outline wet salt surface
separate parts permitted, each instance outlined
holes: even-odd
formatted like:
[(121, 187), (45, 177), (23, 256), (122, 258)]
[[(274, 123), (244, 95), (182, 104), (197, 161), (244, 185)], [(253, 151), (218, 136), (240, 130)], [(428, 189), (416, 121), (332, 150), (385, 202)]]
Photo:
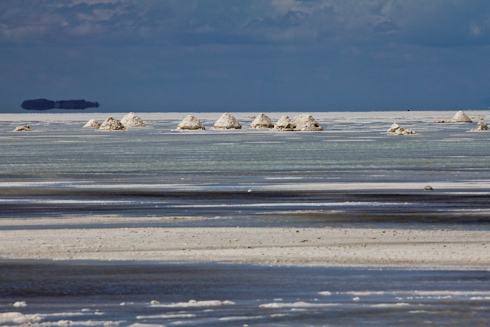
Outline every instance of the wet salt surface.
[[(9, 326), (32, 322), (41, 326), (62, 325), (132, 326), (136, 324), (155, 325), (243, 326), (273, 326), (324, 325), (347, 326), (359, 325), (388, 326), (411, 326), (425, 324), (434, 324), (448, 326), (484, 326), (490, 318), (490, 271), (437, 271), (390, 269), (318, 268), (283, 268), (240, 265), (167, 265), (115, 262), (56, 262), (2, 261), (0, 267), (0, 325)], [(26, 307), (14, 307), (13, 303), (21, 300), (26, 302)]]
[[(487, 145), (490, 133), (469, 132), (476, 124), (433, 124), (433, 120), (454, 115), (448, 112), (405, 113), (318, 113), (313, 115), (326, 130), (322, 132), (283, 132), (248, 129), (250, 112), (235, 114), (245, 129), (233, 131), (178, 132), (174, 130), (184, 114), (172, 113), (137, 113), (144, 120), (151, 120), (146, 128), (137, 128), (122, 132), (107, 132), (81, 128), (91, 118), (102, 120), (108, 114), (16, 114), (0, 115), (0, 137), (2, 141), (2, 159), (0, 163), (0, 218), (84, 216), (95, 215), (116, 215), (142, 217), (203, 216), (213, 220), (160, 222), (165, 226), (342, 226), (346, 225), (387, 228), (384, 224), (400, 224), (409, 228), (429, 228), (435, 224), (451, 228), (489, 228), (487, 199), (490, 192), (490, 149)], [(409, 136), (387, 135), (386, 130), (395, 120), (421, 134)], [(27, 119), (37, 133), (12, 133), (12, 126)], [(220, 114), (206, 113), (199, 117), (208, 128)], [(281, 114), (269, 114), (276, 121)], [(423, 191), (430, 184), (435, 191)], [(473, 117), (485, 114), (474, 112)]]

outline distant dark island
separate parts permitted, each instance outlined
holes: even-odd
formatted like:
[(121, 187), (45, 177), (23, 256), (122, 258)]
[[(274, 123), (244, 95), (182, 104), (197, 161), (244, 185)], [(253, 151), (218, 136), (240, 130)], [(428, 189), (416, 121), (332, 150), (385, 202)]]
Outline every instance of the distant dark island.
[(28, 110), (38, 110), (61, 109), (84, 109), (93, 107), (97, 108), (99, 106), (98, 102), (90, 102), (83, 100), (69, 100), (55, 101), (44, 99), (35, 99), (33, 100), (25, 100), (21, 105), (22, 108)]

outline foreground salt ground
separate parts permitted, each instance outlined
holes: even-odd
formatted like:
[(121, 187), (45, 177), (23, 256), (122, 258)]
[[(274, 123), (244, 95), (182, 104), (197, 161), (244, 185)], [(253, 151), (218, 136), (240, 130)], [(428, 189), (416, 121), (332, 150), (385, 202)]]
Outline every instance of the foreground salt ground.
[[(42, 220), (46, 227), (34, 230), (19, 229), (2, 231), (0, 259), (102, 260), (137, 260), (176, 263), (191, 263), (214, 262), (262, 264), (269, 265), (322, 266), (373, 266), (448, 269), (488, 269), (490, 265), (490, 232), (483, 231), (433, 230), (375, 229), (363, 228), (354, 229), (334, 228), (140, 228), (64, 229), (49, 229), (49, 224), (55, 224), (57, 220)], [(19, 223), (17, 219), (4, 223), (14, 227)], [(24, 220), (24, 227), (30, 223)]]

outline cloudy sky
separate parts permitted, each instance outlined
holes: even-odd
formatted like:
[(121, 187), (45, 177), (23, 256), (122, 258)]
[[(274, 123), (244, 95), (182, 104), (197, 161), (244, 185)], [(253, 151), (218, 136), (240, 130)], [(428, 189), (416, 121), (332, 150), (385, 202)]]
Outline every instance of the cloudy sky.
[(98, 111), (253, 111), (311, 111), (427, 110), (487, 109), (490, 105), (490, 1), (484, 0), (192, 0), (1, 0), (0, 8), (0, 112), (21, 112), (20, 103), (25, 99), (46, 98), (52, 100), (82, 99), (101, 102)]

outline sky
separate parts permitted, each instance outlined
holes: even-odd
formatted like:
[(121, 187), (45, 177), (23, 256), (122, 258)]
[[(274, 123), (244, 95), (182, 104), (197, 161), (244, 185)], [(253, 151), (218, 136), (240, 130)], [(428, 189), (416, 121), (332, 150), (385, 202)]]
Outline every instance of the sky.
[(0, 112), (25, 112), (19, 105), (26, 99), (45, 98), (51, 100), (82, 99), (99, 102), (101, 106), (94, 111), (115, 112), (140, 111), (220, 112), (227, 111), (272, 112), (289, 112), (409, 110), (485, 110), (490, 108), (490, 0), (480, 0), (191, 0), (0, 0)]

